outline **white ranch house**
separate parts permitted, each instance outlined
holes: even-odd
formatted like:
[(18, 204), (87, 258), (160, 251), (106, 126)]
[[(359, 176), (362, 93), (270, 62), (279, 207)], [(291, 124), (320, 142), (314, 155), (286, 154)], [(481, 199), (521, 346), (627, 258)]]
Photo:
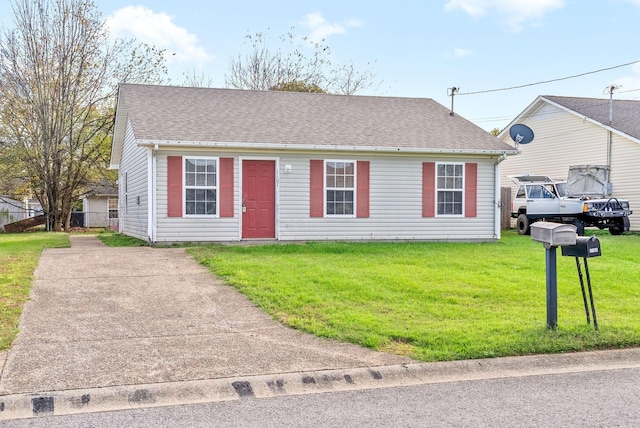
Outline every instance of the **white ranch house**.
[(122, 84), (119, 89), (110, 167), (119, 169), (119, 226), (122, 233), (154, 243), (192, 242), (336, 240), (441, 240), (482, 241), (500, 239), (500, 165), (507, 155), (517, 153), (516, 149), (430, 99), (380, 97)]
[(589, 98), (552, 96), (539, 96), (497, 136), (515, 149), (515, 144), (509, 136), (509, 128), (514, 124), (521, 123), (531, 128), (534, 133), (534, 139), (531, 143), (519, 146), (520, 155), (508, 158), (502, 165), (502, 186), (511, 187), (515, 190), (515, 186), (507, 176), (528, 173), (540, 175), (548, 175), (553, 178), (566, 180), (570, 165), (610, 165), (610, 180), (613, 184), (613, 196), (628, 199), (634, 214), (630, 216), (631, 231), (640, 231), (640, 100), (616, 100)]

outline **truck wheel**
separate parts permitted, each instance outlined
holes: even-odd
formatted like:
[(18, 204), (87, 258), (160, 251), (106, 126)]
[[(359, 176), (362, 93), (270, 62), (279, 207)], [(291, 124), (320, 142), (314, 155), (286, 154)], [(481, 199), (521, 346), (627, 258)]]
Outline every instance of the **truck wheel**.
[(579, 219), (575, 219), (573, 222), (573, 223), (576, 227), (576, 232), (578, 236), (584, 236), (585, 229), (584, 227), (584, 223)]
[(623, 219), (617, 219), (611, 223), (609, 227), (609, 231), (611, 235), (620, 235), (623, 233), (624, 229), (624, 224), (622, 220)]
[(526, 214), (520, 214), (517, 218), (516, 224), (516, 228), (519, 235), (526, 235), (530, 234), (530, 222)]

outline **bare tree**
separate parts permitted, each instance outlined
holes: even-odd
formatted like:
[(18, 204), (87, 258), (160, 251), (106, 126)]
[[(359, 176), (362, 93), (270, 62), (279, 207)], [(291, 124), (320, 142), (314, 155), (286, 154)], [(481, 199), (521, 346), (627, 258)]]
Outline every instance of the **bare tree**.
[(132, 48), (134, 42), (110, 41), (108, 31), (96, 7), (90, 0), (15, 0), (12, 4), (15, 20), (15, 30), (3, 32), (0, 45), (0, 155), (14, 163), (9, 169), (17, 179), (26, 182), (39, 200), (48, 218), (48, 225), (55, 230), (68, 229), (72, 205), (83, 186), (89, 182), (97, 167), (104, 168), (113, 124), (114, 97), (117, 89), (116, 81), (134, 80), (152, 82), (160, 80), (163, 73), (163, 52), (144, 46)]
[(350, 95), (373, 86), (375, 75), (369, 71), (358, 72), (352, 63), (336, 67), (331, 61), (331, 51), (324, 41), (315, 44), (305, 37), (299, 38), (294, 35), (292, 26), (291, 32), (279, 37), (280, 48), (273, 50), (268, 47), (269, 41), (267, 34), (261, 32), (247, 35), (246, 39), (251, 47), (250, 53), (245, 55), (241, 54), (230, 60), (229, 71), (225, 78), (226, 87), (241, 89), (266, 90), (292, 90), (297, 91), (301, 88), (317, 88), (312, 92), (325, 92)]
[(183, 74), (184, 78), (183, 85), (190, 87), (213, 87), (213, 80), (202, 72), (198, 75), (194, 69), (191, 74), (185, 73)]

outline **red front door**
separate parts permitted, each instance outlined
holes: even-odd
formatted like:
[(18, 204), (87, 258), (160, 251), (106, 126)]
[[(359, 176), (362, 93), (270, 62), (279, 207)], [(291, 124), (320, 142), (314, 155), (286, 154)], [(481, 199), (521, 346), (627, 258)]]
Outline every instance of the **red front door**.
[(242, 196), (243, 200), (242, 217), (242, 235), (243, 239), (259, 238), (275, 238), (275, 161), (259, 160), (244, 160), (242, 166), (243, 173), (242, 182)]

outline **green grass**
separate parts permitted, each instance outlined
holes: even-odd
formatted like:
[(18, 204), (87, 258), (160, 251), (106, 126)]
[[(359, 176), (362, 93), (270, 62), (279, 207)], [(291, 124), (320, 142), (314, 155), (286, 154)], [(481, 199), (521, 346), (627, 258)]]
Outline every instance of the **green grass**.
[(588, 259), (599, 325), (598, 333), (587, 324), (574, 257), (561, 257), (561, 250), (557, 249), (558, 285), (558, 329), (546, 329), (546, 299), (545, 252), (543, 246), (526, 237), (507, 231), (499, 243), (318, 243), (254, 246), (199, 246), (187, 250), (213, 272), (245, 294), (261, 308), (286, 325), (321, 336), (350, 342), (427, 361), (564, 352), (640, 345), (640, 292), (638, 255), (640, 251), (640, 235), (613, 236), (597, 233), (602, 245), (602, 257)]
[(69, 240), (67, 234), (61, 233), (34, 232), (36, 233), (0, 234), (0, 350), (7, 350), (17, 335), (19, 318), (24, 304), (29, 296), (34, 271), (37, 266), (41, 252), (46, 248), (54, 248), (69, 247)]
[(136, 238), (131, 237), (115, 232), (108, 231), (104, 231), (96, 235), (104, 244), (110, 247), (124, 247), (143, 246), (147, 246), (147, 242)]

